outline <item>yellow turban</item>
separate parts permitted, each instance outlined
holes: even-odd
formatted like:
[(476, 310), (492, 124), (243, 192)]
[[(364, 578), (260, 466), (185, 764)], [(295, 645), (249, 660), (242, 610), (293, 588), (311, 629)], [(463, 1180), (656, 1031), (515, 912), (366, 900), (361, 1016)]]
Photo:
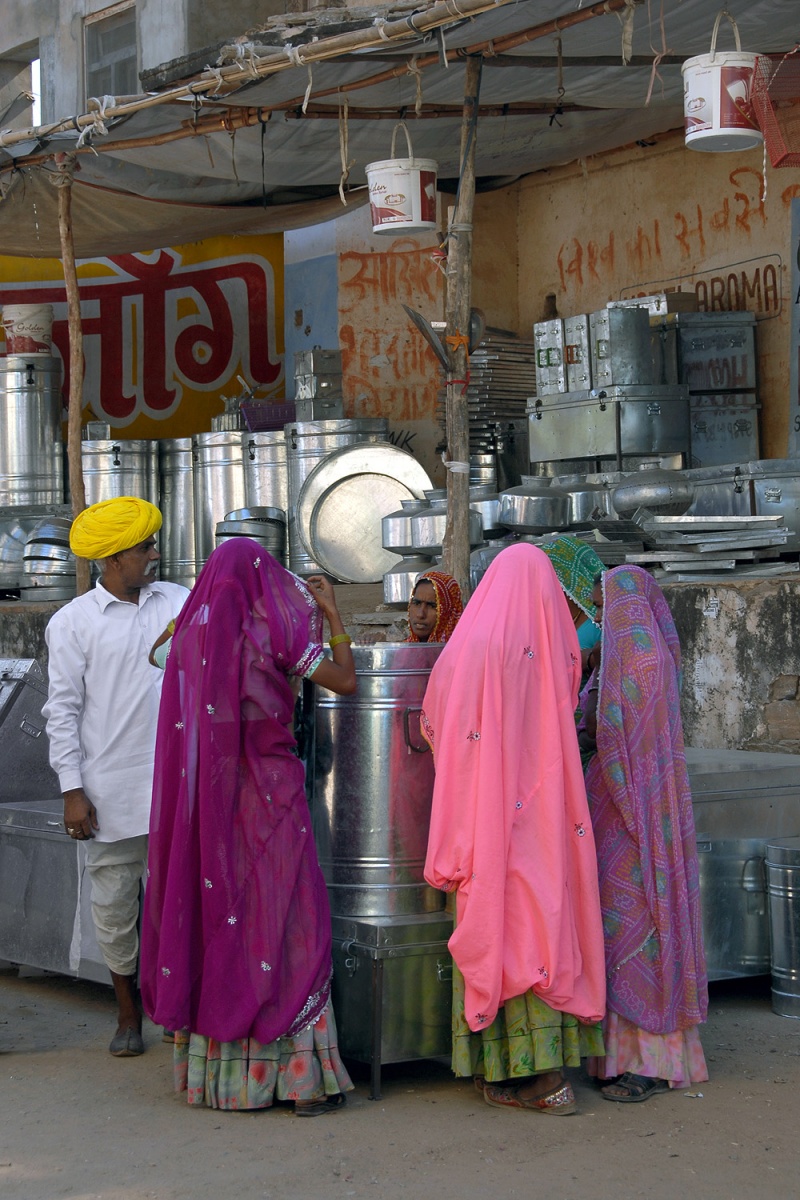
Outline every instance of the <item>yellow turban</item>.
[(130, 496), (125, 496), (93, 504), (79, 514), (72, 523), (69, 538), (71, 551), (78, 557), (89, 559), (102, 559), (131, 548), (146, 540), (162, 527), (162, 514), (157, 507), (145, 500)]

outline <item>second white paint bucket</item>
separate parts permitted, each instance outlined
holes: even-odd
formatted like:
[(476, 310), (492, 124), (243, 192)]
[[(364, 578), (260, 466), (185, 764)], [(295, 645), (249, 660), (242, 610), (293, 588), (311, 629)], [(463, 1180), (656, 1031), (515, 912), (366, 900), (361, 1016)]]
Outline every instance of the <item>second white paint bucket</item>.
[[(757, 54), (742, 51), (737, 25), (725, 11), (718, 13), (713, 30), (710, 53), (693, 57), (683, 64), (685, 144), (689, 148), (702, 151), (727, 152), (752, 149), (764, 142), (751, 102), (752, 88)], [(716, 52), (716, 39), (722, 15), (728, 17), (733, 27), (736, 45), (736, 51)]]
[[(435, 160), (414, 158), (409, 133), (404, 123), (400, 121), (393, 131), (390, 159), (370, 163), (366, 167), (374, 234), (415, 233), (436, 230), (436, 189), (438, 164)], [(408, 158), (394, 158), (397, 128), (402, 128), (407, 138)]]

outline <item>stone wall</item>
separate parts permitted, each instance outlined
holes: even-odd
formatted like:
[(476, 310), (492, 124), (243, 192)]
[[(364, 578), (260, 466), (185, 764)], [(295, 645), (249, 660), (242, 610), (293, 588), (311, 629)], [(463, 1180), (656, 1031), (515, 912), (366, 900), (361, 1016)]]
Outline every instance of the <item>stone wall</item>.
[(793, 578), (668, 585), (663, 589), (671, 608), (681, 640), (684, 667), (683, 718), (686, 743), (703, 748), (723, 748), (800, 753), (800, 579)]

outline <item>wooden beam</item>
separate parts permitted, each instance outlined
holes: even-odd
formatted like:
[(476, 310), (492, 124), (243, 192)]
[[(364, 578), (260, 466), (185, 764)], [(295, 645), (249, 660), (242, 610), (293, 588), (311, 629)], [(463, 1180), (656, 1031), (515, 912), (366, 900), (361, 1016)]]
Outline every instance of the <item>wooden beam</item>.
[[(477, 140), (481, 62), (480, 55), (466, 59), (466, 66), (461, 134), (461, 169), (455, 207), (448, 231), (446, 307), (447, 328), (446, 341), (450, 366), (447, 379), (446, 396), (446, 432), (448, 461), (461, 464), (469, 464), (469, 417), (466, 391), (469, 367), (467, 351), (471, 309), (472, 229), (475, 188), (475, 157)], [(443, 569), (457, 578), (465, 601), (470, 593), (469, 570), (469, 475), (461, 471), (447, 470), (448, 519), (443, 544)]]
[[(79, 289), (74, 250), (71, 210), (71, 191), (76, 160), (71, 154), (57, 155), (58, 216), (63, 268), (68, 307), (69, 363), (70, 379), (69, 392), (67, 458), (73, 520), (86, 506), (81, 453), (81, 426), (83, 387), (83, 347)], [(76, 558), (76, 595), (87, 593), (90, 586), (90, 564), (87, 559)]]

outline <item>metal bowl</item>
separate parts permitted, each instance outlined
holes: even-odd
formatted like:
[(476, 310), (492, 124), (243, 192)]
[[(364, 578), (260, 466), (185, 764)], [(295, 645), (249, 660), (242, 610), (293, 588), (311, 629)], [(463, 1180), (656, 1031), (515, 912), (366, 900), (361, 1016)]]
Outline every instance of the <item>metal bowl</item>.
[(612, 494), (612, 502), (616, 512), (627, 517), (641, 507), (660, 515), (683, 515), (690, 507), (694, 499), (694, 487), (677, 471), (645, 470), (636, 476), (632, 476), (614, 488)]
[(558, 488), (549, 485), (544, 488), (526, 485), (503, 492), (500, 497), (500, 507), (499, 520), (501, 525), (514, 531), (537, 534), (568, 527), (570, 522), (570, 503), (568, 493)]

